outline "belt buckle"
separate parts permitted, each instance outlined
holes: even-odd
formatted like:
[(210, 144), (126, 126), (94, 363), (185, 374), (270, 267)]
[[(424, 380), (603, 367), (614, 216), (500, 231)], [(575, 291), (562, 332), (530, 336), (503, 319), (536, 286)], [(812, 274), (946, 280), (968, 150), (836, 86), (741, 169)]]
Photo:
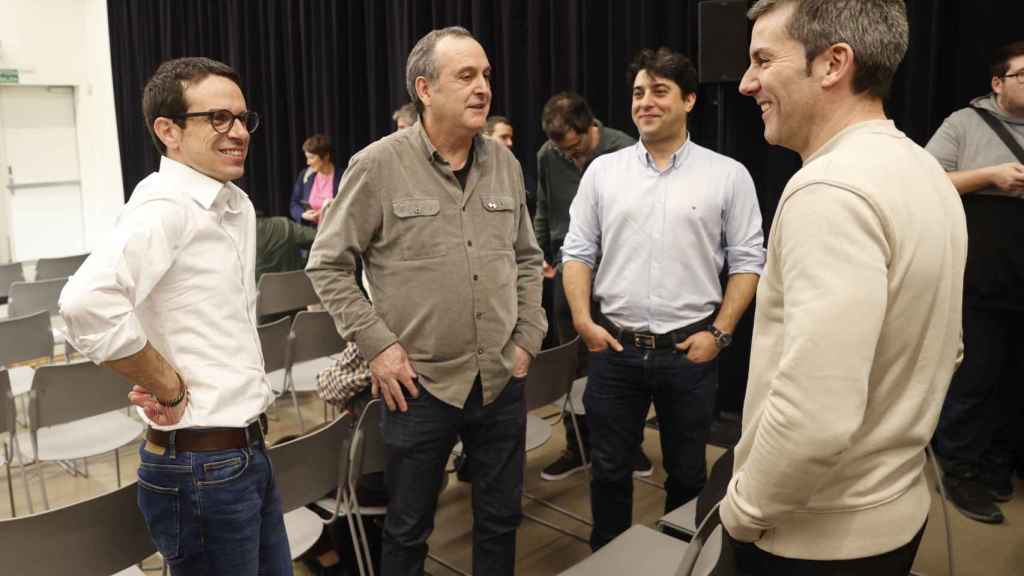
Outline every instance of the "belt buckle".
[(633, 341), (635, 348), (651, 350), (656, 349), (656, 336), (652, 334), (648, 334), (634, 333)]

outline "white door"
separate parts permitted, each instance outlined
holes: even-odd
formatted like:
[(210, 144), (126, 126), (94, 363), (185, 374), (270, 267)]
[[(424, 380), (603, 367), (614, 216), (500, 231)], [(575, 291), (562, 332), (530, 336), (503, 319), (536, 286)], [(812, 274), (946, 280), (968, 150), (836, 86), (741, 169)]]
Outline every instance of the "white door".
[(6, 86), (0, 88), (0, 165), (6, 180), (6, 190), (0, 192), (4, 197), (0, 205), (6, 204), (6, 217), (0, 227), (6, 225), (12, 260), (22, 261), (84, 253), (84, 228), (75, 114), (74, 90), (70, 87)]

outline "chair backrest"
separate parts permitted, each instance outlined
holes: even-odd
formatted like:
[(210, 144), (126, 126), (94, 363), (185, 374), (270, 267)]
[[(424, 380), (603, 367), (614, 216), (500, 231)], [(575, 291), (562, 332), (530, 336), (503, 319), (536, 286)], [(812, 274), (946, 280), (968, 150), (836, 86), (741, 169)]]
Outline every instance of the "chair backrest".
[(29, 315), (0, 320), (0, 365), (7, 366), (17, 363), (44, 357), (49, 358), (52, 362), (54, 345), (49, 311), (42, 310)]
[(14, 263), (0, 264), (0, 298), (4, 298), (8, 297), (10, 285), (15, 282), (23, 282), (25, 279), (23, 267), (19, 261)]
[(349, 485), (354, 487), (361, 476), (384, 471), (387, 460), (387, 453), (381, 428), (381, 420), (382, 400), (378, 398), (373, 400), (366, 405), (361, 414), (355, 429), (350, 450)]
[(728, 554), (723, 554), (727, 547), (723, 542), (724, 536), (719, 514), (719, 508), (717, 504), (700, 525), (687, 547), (682, 560), (674, 576), (732, 576), (736, 574), (734, 558)]
[(296, 315), (291, 326), (291, 363), (293, 364), (342, 352), (345, 347), (345, 342), (338, 333), (333, 320), (327, 311), (302, 311)]
[(76, 272), (89, 255), (87, 254), (79, 254), (70, 256), (54, 258), (42, 258), (37, 261), (35, 281), (39, 281), (53, 279), (70, 277)]
[(0, 520), (0, 558), (3, 564), (2, 573), (23, 576), (50, 576), (56, 574), (73, 574), (81, 576), (109, 576), (144, 560), (156, 552), (137, 502), (137, 484), (132, 482), (113, 491), (60, 508), (24, 517)]
[(42, 366), (35, 370), (30, 401), (30, 427), (33, 432), (41, 427), (54, 426), (123, 408), (129, 406), (128, 393), (132, 386), (129, 381), (112, 370), (86, 360), (73, 363)]
[(581, 340), (577, 337), (571, 341), (556, 347), (541, 351), (532, 362), (525, 387), (525, 398), (526, 410), (530, 411), (551, 403), (569, 392), (576, 375), (576, 365), (578, 361), (578, 348)]
[(48, 311), (52, 315), (57, 314), (59, 310), (58, 306), (59, 296), (69, 278), (65, 277), (54, 279), (32, 282), (15, 282), (11, 285), (8, 297), (8, 317), (22, 316), (44, 310)]
[(264, 362), (265, 372), (270, 373), (287, 367), (289, 347), (289, 337), (291, 325), (291, 318), (284, 317), (273, 322), (257, 326)]
[(308, 305), (320, 303), (320, 301), (308, 277), (303, 270), (285, 272), (268, 272), (261, 275), (258, 282), (257, 315), (262, 316), (305, 309)]
[(268, 452), (272, 462), (278, 491), (281, 498), (284, 512), (288, 512), (322, 498), (330, 491), (341, 488), (348, 479), (349, 449), (352, 431), (352, 417), (346, 413), (326, 426), (309, 434), (281, 444), (274, 445)]
[(710, 511), (725, 497), (727, 489), (732, 477), (734, 461), (734, 448), (729, 448), (713, 464), (706, 484), (697, 497), (695, 517), (695, 524), (699, 525)]

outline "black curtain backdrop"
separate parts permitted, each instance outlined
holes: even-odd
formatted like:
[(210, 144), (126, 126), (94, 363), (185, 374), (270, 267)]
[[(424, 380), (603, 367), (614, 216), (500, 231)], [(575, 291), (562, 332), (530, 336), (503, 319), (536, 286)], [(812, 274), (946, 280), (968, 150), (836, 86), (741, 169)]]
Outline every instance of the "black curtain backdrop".
[[(331, 137), (338, 166), (344, 168), (350, 155), (392, 130), (391, 111), (409, 100), (404, 83), (405, 58), (416, 40), (431, 29), (452, 25), (466, 26), (482, 43), (493, 66), (493, 113), (511, 117), (516, 129), (515, 153), (533, 178), (536, 151), (545, 139), (540, 127), (540, 110), (551, 93), (572, 88), (587, 98), (599, 120), (636, 135), (629, 113), (630, 89), (624, 77), (628, 60), (641, 48), (665, 46), (698, 58), (697, 0), (108, 0), (111, 53), (125, 196), (159, 163), (142, 118), (140, 91), (160, 62), (182, 56), (207, 56), (229, 63), (240, 73), (249, 108), (260, 112), (264, 121), (252, 140), (243, 187), (259, 210), (272, 215), (286, 215), (292, 181), (305, 162), (300, 147), (307, 136), (320, 131)], [(899, 127), (923, 145), (946, 115), (989, 90), (988, 60), (994, 48), (1023, 37), (1024, 3), (993, 0), (907, 0), (912, 39), (887, 108)], [(723, 152), (743, 162), (755, 178), (767, 232), (783, 185), (801, 164), (796, 154), (764, 143), (759, 111), (751, 99), (738, 95), (736, 83), (723, 86), (726, 116)], [(741, 403), (749, 353), (750, 314), (722, 362), (720, 407), (736, 411)], [(717, 147), (717, 85), (702, 86), (689, 124), (693, 139), (704, 146)], [(749, 42), (746, 38), (712, 38), (713, 43)]]

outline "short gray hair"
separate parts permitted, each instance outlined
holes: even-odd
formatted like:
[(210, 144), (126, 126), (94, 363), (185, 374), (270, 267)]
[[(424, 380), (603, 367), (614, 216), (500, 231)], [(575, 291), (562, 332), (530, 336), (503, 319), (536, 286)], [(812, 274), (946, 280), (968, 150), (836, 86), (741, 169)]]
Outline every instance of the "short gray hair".
[(804, 46), (809, 73), (812, 60), (834, 44), (844, 42), (850, 45), (855, 55), (853, 87), (855, 93), (867, 92), (876, 97), (887, 98), (895, 73), (908, 49), (909, 32), (905, 0), (758, 0), (746, 15), (752, 21), (777, 8), (790, 4), (796, 5), (786, 27), (788, 35)]
[(424, 108), (417, 94), (415, 84), (418, 77), (425, 77), (429, 82), (437, 79), (439, 71), (435, 57), (435, 50), (438, 43), (446, 37), (467, 37), (473, 39), (473, 35), (465, 28), (458, 26), (452, 26), (446, 28), (433, 30), (421, 38), (415, 45), (408, 56), (406, 68), (406, 87), (410, 97), (418, 112), (422, 113)]

